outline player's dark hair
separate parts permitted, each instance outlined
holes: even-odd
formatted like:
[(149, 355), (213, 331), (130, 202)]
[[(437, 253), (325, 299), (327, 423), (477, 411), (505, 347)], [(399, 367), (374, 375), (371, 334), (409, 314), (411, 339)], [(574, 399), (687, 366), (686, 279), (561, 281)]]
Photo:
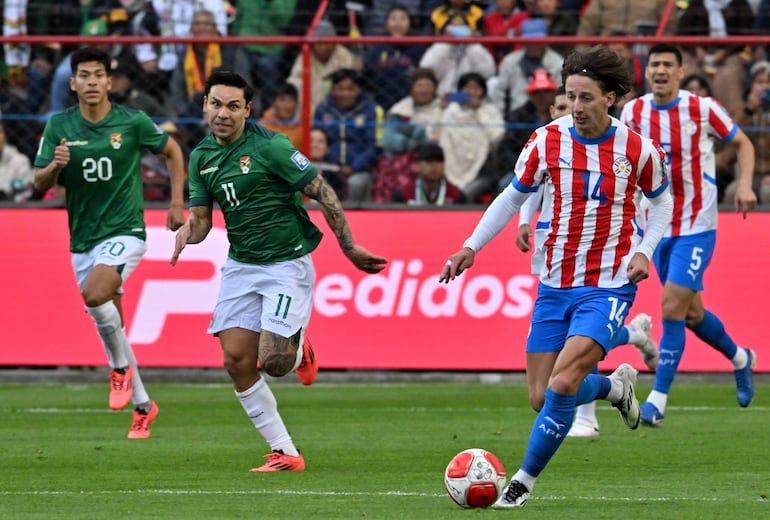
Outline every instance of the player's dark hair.
[(79, 64), (91, 62), (97, 62), (103, 64), (107, 74), (111, 76), (111, 56), (106, 52), (100, 49), (93, 47), (83, 47), (74, 51), (71, 56), (70, 63), (71, 71), (73, 76), (76, 75)]
[(584, 52), (574, 51), (567, 56), (562, 67), (562, 84), (566, 84), (567, 77), (574, 75), (582, 75), (592, 79), (598, 83), (603, 93), (614, 92), (618, 99), (631, 91), (633, 84), (633, 79), (630, 73), (626, 60), (615, 52), (603, 45), (596, 45)]
[(680, 49), (676, 46), (671, 44), (663, 43), (653, 45), (648, 52), (648, 58), (654, 54), (666, 53), (670, 53), (674, 54), (678, 65), (681, 66), (682, 64), (682, 53)]
[(204, 94), (208, 96), (212, 87), (215, 85), (222, 85), (242, 89), (243, 91), (246, 104), (250, 103), (252, 101), (254, 94), (254, 89), (242, 76), (232, 71), (217, 69), (212, 72), (206, 82)]

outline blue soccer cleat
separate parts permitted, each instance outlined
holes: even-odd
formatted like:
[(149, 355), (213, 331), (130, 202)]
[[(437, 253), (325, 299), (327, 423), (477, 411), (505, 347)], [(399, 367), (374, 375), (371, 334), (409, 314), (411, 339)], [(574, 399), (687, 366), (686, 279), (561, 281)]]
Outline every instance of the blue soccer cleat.
[(660, 412), (656, 406), (649, 402), (645, 402), (640, 407), (641, 423), (647, 426), (658, 427), (664, 421), (664, 414)]
[(752, 377), (752, 370), (756, 364), (756, 355), (754, 351), (750, 349), (743, 349), (747, 352), (748, 360), (746, 366), (742, 369), (738, 370), (734, 370), (734, 374), (736, 382), (736, 392), (739, 405), (744, 408), (749, 406), (753, 399), (754, 395), (754, 389)]

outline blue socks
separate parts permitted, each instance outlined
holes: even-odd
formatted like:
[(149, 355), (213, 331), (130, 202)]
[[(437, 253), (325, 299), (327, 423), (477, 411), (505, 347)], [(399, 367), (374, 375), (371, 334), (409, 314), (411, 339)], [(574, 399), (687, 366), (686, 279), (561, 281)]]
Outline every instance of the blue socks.
[(547, 388), (545, 395), (545, 403), (535, 421), (531, 432), (527, 449), (521, 469), (533, 477), (537, 477), (546, 466), (565, 438), (573, 422), (576, 404), (576, 395), (560, 395)]
[(611, 343), (609, 347), (608, 351), (618, 346), (628, 344), (629, 342), (629, 333), (627, 327), (623, 326), (615, 333), (611, 339)]
[[(588, 403), (598, 399), (602, 399), (606, 398), (611, 388), (611, 384), (610, 379), (606, 376), (602, 376), (592, 373), (585, 378), (578, 389), (576, 396), (576, 406)], [(594, 371), (598, 370), (595, 367)]]
[(685, 342), (685, 320), (662, 320), (663, 334), (659, 345), (660, 359), (656, 371), (655, 384), (653, 390), (666, 394), (668, 394), (673, 382), (680, 361), (683, 354)]
[(727, 359), (731, 360), (736, 354), (738, 347), (732, 339), (727, 333), (721, 320), (715, 315), (709, 311), (705, 309), (704, 318), (695, 328), (691, 329), (697, 337), (723, 354)]

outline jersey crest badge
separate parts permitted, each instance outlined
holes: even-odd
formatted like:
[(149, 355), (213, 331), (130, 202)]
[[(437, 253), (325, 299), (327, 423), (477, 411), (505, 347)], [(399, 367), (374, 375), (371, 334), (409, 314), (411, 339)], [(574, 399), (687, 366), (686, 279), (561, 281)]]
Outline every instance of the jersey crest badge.
[(310, 160), (299, 151), (295, 151), (291, 157), (291, 159), (299, 169), (300, 171), (304, 171), (310, 164)]
[(613, 163), (612, 169), (614, 174), (618, 177), (622, 178), (626, 178), (630, 175), (632, 170), (632, 166), (629, 160), (625, 157), (618, 157)]
[(122, 144), (122, 134), (120, 133), (114, 133), (110, 135), (110, 143), (113, 148), (113, 149), (117, 150), (121, 148)]
[(248, 174), (251, 168), (251, 160), (250, 156), (241, 156), (239, 161), (240, 169), (241, 170), (243, 174)]
[(683, 126), (686, 133), (691, 136), (695, 134), (697, 131), (697, 126), (695, 122), (691, 120), (688, 120)]

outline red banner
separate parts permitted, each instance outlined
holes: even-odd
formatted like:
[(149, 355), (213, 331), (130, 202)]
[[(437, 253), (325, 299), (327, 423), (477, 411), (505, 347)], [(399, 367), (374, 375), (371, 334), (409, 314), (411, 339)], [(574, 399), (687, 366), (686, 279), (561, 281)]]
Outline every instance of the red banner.
[[(347, 211), (357, 243), (389, 259), (389, 267), (379, 275), (366, 275), (354, 269), (341, 252), (318, 210), (310, 215), (327, 235), (313, 256), (317, 272), (315, 303), (309, 331), (322, 368), (347, 369), (464, 370), (524, 370), (524, 347), (538, 282), (530, 273), (529, 256), (518, 251), (514, 244), (515, 231), (512, 225), (481, 252), (474, 267), (449, 285), (438, 285), (438, 275), (448, 255), (457, 250), (480, 218), (480, 211)], [(84, 311), (70, 263), (66, 215), (63, 210), (7, 209), (0, 211), (0, 242), (3, 246), (3, 268), (0, 275), (3, 298), (1, 365), (105, 365), (106, 358), (92, 322)], [(217, 340), (205, 333), (219, 289), (219, 270), (226, 258), (228, 243), (219, 212), (215, 212), (215, 227), (203, 243), (186, 247), (176, 268), (169, 265), (174, 234), (164, 228), (165, 211), (148, 210), (148, 253), (125, 285), (124, 308), (127, 330), (140, 364), (148, 366), (221, 367), (221, 352)], [(758, 370), (770, 372), (770, 350), (761, 325), (770, 283), (765, 271), (770, 264), (770, 213), (757, 213), (744, 220), (738, 215), (722, 213), (715, 256), (706, 276), (705, 306), (721, 317), (734, 340), (758, 351)], [(689, 333), (681, 371), (731, 371), (730, 363)], [(631, 315), (642, 311), (654, 316), (653, 337), (660, 338), (660, 286), (656, 277), (642, 283)], [(629, 346), (614, 350), (605, 363), (607, 368), (627, 361), (639, 368), (645, 367), (635, 349)]]

